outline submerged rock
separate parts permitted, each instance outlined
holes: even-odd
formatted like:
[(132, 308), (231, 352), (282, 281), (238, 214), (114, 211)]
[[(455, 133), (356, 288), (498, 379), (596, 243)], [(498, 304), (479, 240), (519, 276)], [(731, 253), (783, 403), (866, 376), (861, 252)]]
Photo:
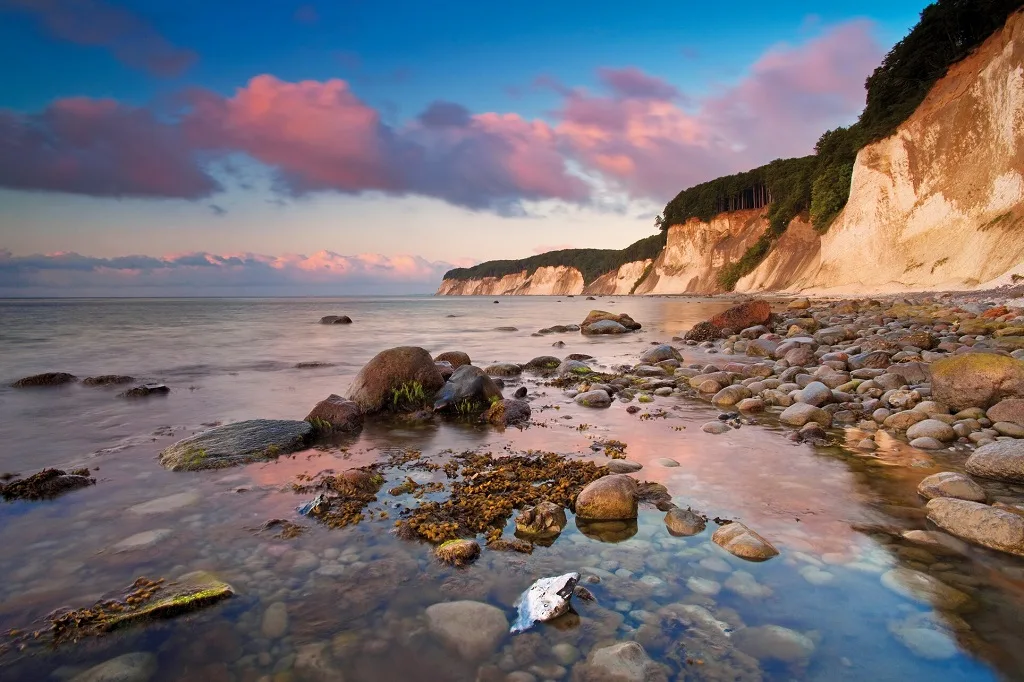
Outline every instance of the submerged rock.
[(76, 489), (87, 487), (96, 483), (95, 479), (90, 477), (88, 468), (69, 472), (52, 468), (43, 470), (24, 479), (15, 480), (5, 485), (0, 482), (0, 495), (6, 500), (20, 499), (25, 500), (37, 500), (53, 498)]
[(460, 567), (468, 565), (474, 561), (480, 556), (481, 550), (480, 546), (477, 542), (467, 539), (456, 539), (444, 542), (436, 548), (435, 554), (440, 561), (447, 564)]
[(134, 387), (122, 393), (120, 397), (131, 398), (141, 398), (148, 397), (152, 395), (167, 395), (170, 391), (169, 387), (163, 384), (147, 384)]
[(158, 669), (157, 659), (154, 654), (146, 652), (137, 652), (122, 655), (93, 667), (71, 678), (71, 682), (149, 682)]
[(444, 644), (457, 652), (464, 658), (470, 660), (482, 660), (495, 652), (500, 641), (506, 636), (509, 626), (507, 618), (502, 610), (488, 604), (469, 600), (434, 604), (426, 609), (427, 628)]
[(160, 462), (164, 467), (176, 471), (188, 471), (221, 468), (274, 458), (304, 448), (313, 432), (313, 426), (307, 421), (254, 419), (217, 427), (182, 440), (167, 448), (160, 455)]
[(765, 561), (779, 554), (778, 550), (767, 540), (740, 522), (732, 522), (720, 527), (712, 536), (713, 542), (738, 557), (751, 561)]
[(812, 640), (799, 632), (777, 625), (765, 625), (763, 626), (743, 628), (733, 633), (733, 640), (739, 650), (761, 661), (772, 660), (787, 663), (797, 663), (807, 661), (814, 652), (815, 646)]
[(969, 542), (1018, 556), (1024, 556), (1024, 516), (1003, 509), (965, 500), (949, 498), (936, 498), (929, 501), (927, 505), (928, 519), (944, 531)]
[(515, 604), (517, 611), (517, 618), (510, 631), (514, 633), (523, 632), (539, 622), (548, 622), (566, 613), (570, 608), (570, 600), (580, 579), (580, 573), (573, 572), (558, 576), (539, 579), (520, 595)]
[(629, 641), (594, 649), (584, 663), (577, 664), (574, 670), (573, 680), (620, 682), (666, 682), (668, 678), (663, 668), (650, 659), (642, 645), (636, 642)]
[(602, 477), (588, 484), (579, 494), (575, 502), (575, 512), (578, 518), (591, 521), (612, 520), (631, 520), (637, 518), (638, 506), (638, 485), (636, 480), (625, 474), (615, 474)]
[[(889, 570), (881, 576), (881, 583), (891, 590), (905, 597), (940, 610), (949, 611), (957, 611), (967, 609), (972, 603), (971, 598), (966, 594), (925, 573), (902, 567)], [(967, 504), (976, 504), (942, 498), (928, 503), (952, 501)]]
[(128, 384), (137, 381), (134, 377), (123, 375), (99, 375), (101, 376), (89, 377), (83, 380), (83, 385), (88, 386), (104, 386)]
[(422, 409), (445, 383), (429, 353), (422, 348), (410, 346), (402, 346), (382, 351), (373, 357), (357, 374), (349, 390), (349, 399), (357, 403), (365, 415), (386, 409), (406, 411)]
[(363, 423), (363, 416), (359, 407), (355, 402), (347, 400), (336, 394), (332, 394), (317, 404), (306, 417), (305, 420), (313, 425), (316, 430), (321, 432), (354, 431), (362, 427)]
[(10, 385), (15, 388), (42, 387), (59, 386), (79, 381), (77, 377), (71, 374), (62, 372), (51, 372), (25, 377), (18, 380)]
[(955, 412), (971, 407), (989, 408), (1005, 398), (1024, 398), (1024, 362), (1011, 357), (988, 353), (965, 353), (934, 361), (930, 367), (933, 399), (948, 406)]

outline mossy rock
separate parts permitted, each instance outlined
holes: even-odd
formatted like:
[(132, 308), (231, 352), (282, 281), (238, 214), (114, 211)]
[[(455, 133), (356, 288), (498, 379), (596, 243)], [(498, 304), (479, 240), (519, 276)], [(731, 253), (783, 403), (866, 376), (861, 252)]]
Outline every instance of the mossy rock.
[(217, 427), (182, 440), (164, 450), (160, 455), (160, 463), (165, 467), (174, 471), (190, 471), (222, 468), (259, 461), (263, 461), (304, 448), (315, 429), (308, 421), (254, 419)]
[(933, 399), (948, 406), (955, 411), (976, 407), (987, 409), (1004, 398), (1024, 397), (1024, 362), (1011, 357), (992, 353), (974, 352), (941, 359), (930, 365)]
[(481, 550), (480, 546), (475, 540), (461, 539), (455, 539), (444, 542), (435, 550), (435, 554), (440, 561), (447, 564), (459, 567), (465, 566), (473, 562), (480, 556)]

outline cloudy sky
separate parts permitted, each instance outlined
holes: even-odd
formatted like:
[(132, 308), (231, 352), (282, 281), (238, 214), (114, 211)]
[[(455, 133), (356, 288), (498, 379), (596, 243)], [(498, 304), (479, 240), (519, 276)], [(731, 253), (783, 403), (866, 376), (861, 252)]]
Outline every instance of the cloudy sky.
[(652, 218), (680, 188), (779, 158), (809, 153), (821, 131), (854, 121), (864, 102), (863, 83), (887, 49), (913, 26), (925, 1), (749, 2), (623, 2), (603, 0), (514, 3), (391, 1), (305, 2), (242, 0), (0, 0), (0, 147), (0, 295), (319, 294), (428, 292), (449, 267), (567, 247), (620, 248), (653, 232)]

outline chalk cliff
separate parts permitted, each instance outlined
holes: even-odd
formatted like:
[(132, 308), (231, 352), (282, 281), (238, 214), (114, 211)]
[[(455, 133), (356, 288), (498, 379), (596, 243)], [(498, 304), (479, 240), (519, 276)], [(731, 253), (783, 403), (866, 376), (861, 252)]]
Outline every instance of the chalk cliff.
[[(794, 219), (759, 266), (736, 283), (737, 292), (777, 291), (823, 293), (878, 293), (936, 289), (970, 289), (1011, 282), (1016, 274), (1024, 276), (1024, 13), (1017, 13), (968, 57), (953, 65), (911, 116), (891, 136), (860, 149), (854, 167), (849, 201), (824, 235), (815, 231), (805, 215)], [(737, 260), (767, 229), (766, 211), (762, 209), (724, 213), (705, 223), (695, 219), (668, 229), (666, 244), (654, 261), (635, 261), (601, 276), (587, 286), (578, 269), (570, 267), (543, 268), (491, 280), (443, 281), (438, 294), (659, 294), (705, 294), (722, 292), (716, 276), (723, 265)]]

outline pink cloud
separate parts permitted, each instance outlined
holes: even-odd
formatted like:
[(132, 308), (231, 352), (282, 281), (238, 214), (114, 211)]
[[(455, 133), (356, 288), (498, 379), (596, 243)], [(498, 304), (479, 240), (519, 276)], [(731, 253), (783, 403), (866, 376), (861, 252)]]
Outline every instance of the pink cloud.
[(171, 77), (180, 75), (196, 61), (197, 55), (192, 51), (176, 47), (160, 34), (144, 19), (125, 9), (116, 7), (99, 0), (2, 0), (0, 6), (33, 14), (54, 37), (82, 45), (106, 48), (120, 61), (131, 67), (141, 69), (158, 76)]
[(220, 189), (218, 183), (201, 168), (176, 125), (158, 121), (151, 111), (126, 106), (107, 99), (68, 98), (56, 101), (40, 114), (26, 115), (0, 110), (0, 186), (16, 189), (45, 190), (114, 197), (131, 196), (200, 198)]
[(643, 99), (670, 100), (678, 98), (681, 94), (677, 88), (658, 78), (646, 74), (634, 67), (620, 69), (604, 68), (598, 69), (598, 78), (615, 96), (626, 99), (634, 98)]
[(863, 83), (882, 53), (865, 21), (841, 25), (798, 47), (779, 45), (766, 52), (739, 82), (689, 102), (672, 84), (634, 68), (598, 70), (603, 92), (572, 89), (546, 76), (536, 80), (562, 97), (550, 121), (528, 119), (514, 113), (472, 113), (460, 105), (439, 100), (405, 124), (389, 125), (342, 80), (287, 82), (270, 75), (258, 75), (229, 95), (197, 90), (186, 95), (188, 108), (172, 119), (107, 100), (61, 99), (38, 115), (0, 111), (0, 187), (40, 189), (104, 196), (205, 197), (219, 188), (202, 163), (241, 152), (274, 170), (277, 189), (295, 195), (323, 191), (426, 195), (464, 207), (518, 214), (523, 200), (590, 201), (593, 187), (579, 175), (598, 176), (633, 197), (665, 201), (685, 186), (766, 163), (775, 158), (808, 154), (822, 131), (853, 119), (864, 103)]
[(444, 273), (455, 266), (451, 263), (430, 261), (414, 255), (363, 254), (348, 256), (325, 250), (310, 255), (290, 254), (275, 256), (248, 253), (216, 254), (201, 252), (181, 253), (161, 257), (143, 256), (127, 256), (114, 258), (94, 258), (75, 253), (23, 256), (15, 256), (6, 250), (0, 250), (0, 295), (22, 295), (64, 289), (75, 291), (98, 291), (131, 286), (141, 291), (168, 290), (201, 292), (211, 290), (257, 288), (268, 290), (319, 287), (321, 291), (355, 291), (388, 289), (407, 292), (432, 291)]

